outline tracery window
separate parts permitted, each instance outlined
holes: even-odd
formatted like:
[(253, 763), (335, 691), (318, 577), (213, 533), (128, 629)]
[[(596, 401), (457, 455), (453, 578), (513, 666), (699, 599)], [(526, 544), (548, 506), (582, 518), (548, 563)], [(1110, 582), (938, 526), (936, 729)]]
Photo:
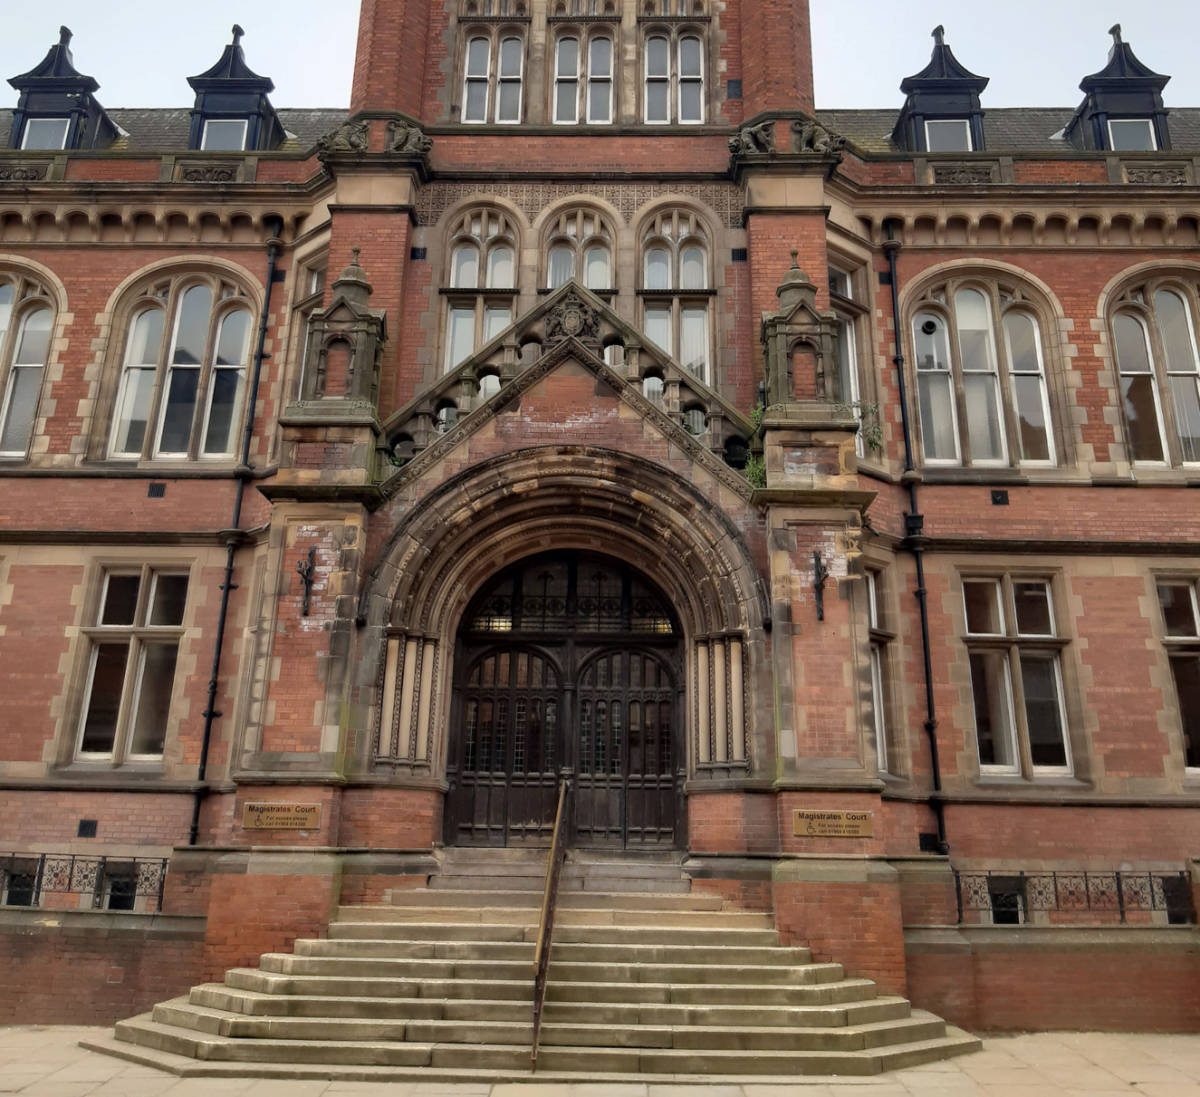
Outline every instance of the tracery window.
[(54, 312), (45, 287), (37, 281), (22, 275), (0, 272), (0, 458), (25, 458), (30, 447), (52, 335)]
[(1019, 285), (965, 278), (952, 279), (923, 293), (912, 323), (922, 444), (926, 464), (991, 466), (1024, 465), (1053, 465), (1057, 460), (1052, 427), (1042, 326), (1038, 309)]
[(643, 231), (641, 296), (643, 329), (647, 337), (670, 354), (683, 366), (704, 382), (710, 382), (711, 344), (709, 298), (715, 294), (710, 288), (708, 235), (698, 217), (686, 210), (668, 210), (656, 215)]
[(1113, 343), (1131, 460), (1138, 462), (1174, 465), (1200, 462), (1200, 358), (1197, 334), (1198, 301), (1196, 284), (1170, 280), (1157, 280), (1132, 288), (1121, 295), (1112, 318)]
[(610, 32), (582, 33), (576, 30), (563, 30), (554, 42), (552, 121), (556, 124), (574, 124), (580, 122), (591, 124), (611, 124), (614, 113), (614, 44)]
[(698, 31), (692, 28), (661, 28), (651, 30), (645, 37), (643, 47), (643, 120), (648, 124), (702, 124), (705, 119), (705, 55), (703, 39)]
[(463, 75), (461, 120), (466, 123), (518, 124), (522, 119), (525, 58), (525, 41), (523, 35), (511, 29), (502, 29), (496, 32), (489, 28), (470, 30), (465, 39), (463, 51)]
[(444, 294), (447, 300), (445, 367), (448, 372), (511, 325), (516, 285), (517, 234), (509, 218), (497, 209), (478, 208), (464, 213), (454, 223), (451, 230)]
[(589, 289), (603, 291), (613, 289), (613, 252), (614, 236), (611, 226), (596, 212), (585, 208), (566, 211), (556, 217), (547, 227), (546, 274), (545, 284), (551, 289), (557, 288), (572, 278), (577, 278)]
[(108, 454), (114, 458), (218, 459), (231, 457), (237, 449), (239, 429), (242, 425), (253, 313), (245, 290), (232, 281), (216, 276), (186, 274), (155, 281), (144, 286), (129, 311), (125, 333), (121, 375), (113, 412)]

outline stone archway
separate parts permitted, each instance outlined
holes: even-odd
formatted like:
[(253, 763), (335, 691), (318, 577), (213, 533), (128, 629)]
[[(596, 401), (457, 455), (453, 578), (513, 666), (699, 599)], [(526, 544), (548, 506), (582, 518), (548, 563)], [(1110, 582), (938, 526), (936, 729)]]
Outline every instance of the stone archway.
[[(769, 628), (767, 595), (743, 533), (729, 513), (694, 485), (644, 458), (597, 448), (544, 447), (506, 455), (472, 466), (424, 496), (396, 506), (398, 521), (364, 588), (359, 608), (363, 656), (358, 676), (374, 710), (374, 764), (398, 780), (445, 781), (452, 759), (447, 731), (451, 725), (458, 630), (471, 601), (500, 571), (537, 553), (588, 552), (629, 562), (659, 590), (677, 618), (681, 650), (680, 767), (689, 779), (743, 778), (774, 749), (765, 633)], [(730, 499), (744, 527), (756, 532), (757, 515), (739, 499)], [(719, 485), (704, 484), (715, 495)]]

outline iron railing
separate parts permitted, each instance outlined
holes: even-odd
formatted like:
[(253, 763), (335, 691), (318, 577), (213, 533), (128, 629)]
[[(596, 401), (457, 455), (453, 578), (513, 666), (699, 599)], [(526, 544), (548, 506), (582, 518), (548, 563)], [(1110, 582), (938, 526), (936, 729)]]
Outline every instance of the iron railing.
[(558, 885), (566, 852), (564, 830), (567, 818), (570, 783), (565, 777), (560, 783), (554, 828), (547, 869), (534, 962), (533, 1022), (531, 1045), (531, 1070), (536, 1071), (549, 961), (552, 944)]
[(168, 859), (40, 853), (0, 853), (0, 905), (54, 909), (102, 909), (161, 913)]
[(1140, 923), (1156, 922), (1156, 914), (1163, 915), (1167, 924), (1193, 924), (1197, 921), (1189, 874), (1184, 871), (1042, 871), (1028, 872), (999, 870), (979, 871), (954, 870), (959, 924), (983, 923), (998, 924), (1127, 924), (1132, 913)]

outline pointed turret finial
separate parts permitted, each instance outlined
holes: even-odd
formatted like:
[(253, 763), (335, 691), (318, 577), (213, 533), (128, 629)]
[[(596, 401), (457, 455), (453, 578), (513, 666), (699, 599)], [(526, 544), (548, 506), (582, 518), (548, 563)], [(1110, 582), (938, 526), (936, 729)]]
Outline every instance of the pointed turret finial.
[(944, 26), (939, 24), (932, 30), (932, 37), (935, 39), (935, 43), (938, 47), (944, 45)]
[(60, 34), (59, 45), (65, 47), (69, 46), (71, 40), (73, 35), (70, 29), (64, 25), (60, 27)]
[(1114, 38), (1114, 44), (1121, 44), (1123, 40), (1122, 37), (1121, 25), (1118, 23), (1109, 28), (1108, 33)]
[(359, 259), (361, 252), (361, 247), (354, 247), (351, 249), (352, 257), (351, 265), (355, 266), (359, 266)]
[(244, 30), (240, 25), (235, 23), (232, 28), (233, 44), (235, 47), (239, 45), (242, 38), (245, 34)]
[(792, 260), (792, 265), (791, 269), (798, 269), (798, 249), (792, 249), (790, 253)]

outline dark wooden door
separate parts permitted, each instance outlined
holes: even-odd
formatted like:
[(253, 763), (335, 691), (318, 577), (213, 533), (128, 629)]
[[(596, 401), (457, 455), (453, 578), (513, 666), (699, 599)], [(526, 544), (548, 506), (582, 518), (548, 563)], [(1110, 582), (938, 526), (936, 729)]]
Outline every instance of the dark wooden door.
[(575, 784), (571, 844), (607, 848), (672, 848), (682, 835), (680, 643), (677, 626), (660, 594), (633, 570), (615, 561), (580, 553), (564, 553), (532, 559), (501, 574), (471, 603), (459, 634), (451, 741), (447, 767), (446, 842), (464, 845), (549, 845), (559, 777), (570, 774)]

